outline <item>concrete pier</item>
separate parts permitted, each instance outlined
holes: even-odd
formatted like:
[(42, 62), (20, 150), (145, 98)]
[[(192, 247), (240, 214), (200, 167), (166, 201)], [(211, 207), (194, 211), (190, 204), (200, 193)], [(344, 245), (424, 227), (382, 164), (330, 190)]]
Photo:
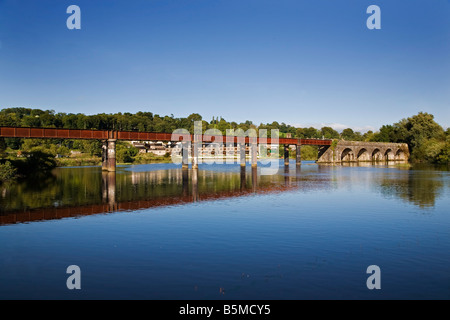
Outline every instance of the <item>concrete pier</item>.
[(198, 134), (194, 134), (191, 149), (192, 165), (192, 169), (198, 169), (198, 167), (199, 159), (198, 161), (199, 155), (199, 147), (200, 143), (199, 142), (201, 139)]
[(240, 161), (240, 165), (241, 167), (245, 167), (246, 165), (246, 147), (245, 143), (240, 143), (239, 148)]
[(258, 147), (256, 142), (250, 144), (251, 162), (251, 166), (253, 167), (257, 167), (257, 149)]
[(296, 146), (296, 166), (300, 166), (301, 164), (301, 146), (302, 145), (298, 144)]
[(107, 159), (108, 145), (107, 140), (102, 140), (102, 171), (108, 171), (107, 163)]
[(286, 144), (284, 146), (284, 164), (285, 166), (289, 166), (289, 146), (290, 145)]
[(187, 169), (189, 165), (189, 160), (188, 162), (189, 157), (189, 153), (188, 150), (189, 147), (187, 142), (182, 142), (182, 167), (183, 169)]
[(116, 139), (108, 139), (108, 151), (107, 166), (108, 172), (115, 172), (116, 170)]
[(106, 140), (103, 140), (102, 149), (102, 169), (103, 171), (114, 172), (116, 171), (116, 139), (110, 139)]

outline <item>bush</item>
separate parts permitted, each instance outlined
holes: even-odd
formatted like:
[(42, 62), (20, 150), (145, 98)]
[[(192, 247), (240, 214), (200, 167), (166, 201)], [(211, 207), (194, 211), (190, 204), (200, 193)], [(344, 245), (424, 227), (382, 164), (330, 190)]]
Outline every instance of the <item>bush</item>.
[(301, 148), (301, 159), (304, 160), (317, 160), (318, 158), (318, 146), (304, 145)]
[(23, 176), (38, 175), (47, 173), (51, 170), (56, 167), (56, 161), (53, 154), (48, 153), (38, 150), (31, 152), (23, 152), (24, 158), (15, 160), (13, 164), (17, 169), (18, 175)]
[(439, 164), (445, 164), (449, 165), (450, 163), (450, 136), (448, 136), (446, 140), (446, 142), (439, 154), (438, 154), (436, 158), (436, 162)]
[(134, 161), (134, 157), (138, 154), (138, 149), (132, 146), (123, 145), (118, 143), (116, 146), (116, 156), (117, 162), (122, 163), (130, 163)]
[(7, 147), (7, 145), (4, 138), (2, 137), (0, 137), (0, 154), (4, 153), (6, 151)]
[(0, 164), (0, 183), (4, 181), (12, 180), (12, 179), (16, 178), (17, 173), (17, 169), (8, 161), (7, 160), (4, 164)]
[(412, 154), (412, 160), (418, 162), (427, 162), (432, 163), (436, 162), (439, 154), (441, 154), (445, 146), (445, 141), (441, 141), (437, 139), (434, 138), (430, 139), (422, 139), (413, 150), (411, 156)]

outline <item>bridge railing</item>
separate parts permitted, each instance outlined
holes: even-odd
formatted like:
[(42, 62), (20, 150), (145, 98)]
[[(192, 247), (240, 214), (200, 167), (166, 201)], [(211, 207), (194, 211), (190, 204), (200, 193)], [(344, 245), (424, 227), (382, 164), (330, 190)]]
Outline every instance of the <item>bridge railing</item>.
[(94, 130), (72, 129), (50, 128), (41, 128), (19, 127), (0, 127), (0, 136), (3, 137), (30, 138), (52, 138), (75, 139), (109, 139), (108, 131)]
[[(100, 140), (113, 139), (135, 141), (172, 141), (172, 134), (168, 133), (148, 132), (122, 131), (95, 130), (85, 129), (44, 128), (22, 127), (0, 127), (0, 137), (23, 138), (45, 138), (68, 139), (95, 139)], [(308, 139), (286, 138), (280, 138), (276, 139), (276, 144), (287, 145), (331, 145), (332, 140), (326, 139)], [(207, 135), (201, 135), (202, 142), (213, 142), (215, 136)], [(266, 144), (272, 144), (272, 139), (268, 138), (263, 140)], [(249, 137), (245, 137), (245, 144), (250, 142)], [(234, 137), (234, 142), (238, 143), (238, 137)], [(258, 138), (257, 143), (260, 144), (260, 138)], [(193, 135), (191, 135), (191, 141), (193, 141)]]

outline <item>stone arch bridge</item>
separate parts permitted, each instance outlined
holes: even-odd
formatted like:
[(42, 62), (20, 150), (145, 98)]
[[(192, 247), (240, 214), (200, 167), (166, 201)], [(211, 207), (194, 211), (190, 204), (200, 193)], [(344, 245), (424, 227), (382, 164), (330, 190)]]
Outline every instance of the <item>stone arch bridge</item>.
[(360, 162), (367, 161), (365, 162), (392, 161), (407, 161), (409, 158), (409, 152), (408, 145), (404, 143), (393, 143), (371, 142), (347, 141), (341, 140), (335, 145), (319, 147), (318, 163), (331, 163), (354, 162)]

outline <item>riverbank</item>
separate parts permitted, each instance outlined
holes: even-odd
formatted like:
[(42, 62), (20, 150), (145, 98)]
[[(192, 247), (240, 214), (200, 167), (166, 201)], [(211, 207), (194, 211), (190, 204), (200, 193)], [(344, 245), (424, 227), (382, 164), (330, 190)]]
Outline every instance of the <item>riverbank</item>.
[[(71, 156), (56, 156), (50, 153), (46, 153), (38, 151), (32, 152), (12, 152), (4, 154), (0, 161), (0, 183), (21, 178), (26, 178), (33, 175), (40, 175), (50, 171), (55, 168), (60, 167), (72, 167), (95, 166), (101, 166), (102, 160), (100, 156), (94, 156), (87, 154), (79, 154)], [(145, 164), (158, 163), (168, 163), (172, 162), (170, 155), (160, 156), (148, 153), (146, 154), (137, 154), (136, 156), (127, 158), (128, 161), (122, 161), (125, 159), (118, 159), (117, 165)]]
[[(51, 171), (53, 169), (59, 167), (72, 167), (95, 166), (102, 166), (102, 161), (100, 156), (93, 156), (86, 154), (78, 154), (73, 156), (63, 157), (54, 157), (53, 155), (40, 152), (31, 152), (33, 153), (7, 154), (0, 160), (0, 183), (14, 180), (18, 178), (26, 178), (35, 175), (41, 175)], [(136, 155), (127, 159), (132, 161), (120, 161), (118, 158), (117, 165), (132, 165), (160, 163), (171, 163), (172, 161), (170, 154), (159, 156), (152, 153), (146, 153)], [(420, 166), (428, 167), (433, 165), (429, 163), (411, 162), (395, 163), (395, 166), (400, 169), (409, 169), (413, 167)], [(314, 149), (305, 148), (305, 150), (302, 154), (302, 160), (307, 161), (314, 161), (318, 158), (313, 156)], [(295, 152), (290, 151), (290, 159), (295, 159)], [(283, 159), (282, 155), (279, 159)]]

